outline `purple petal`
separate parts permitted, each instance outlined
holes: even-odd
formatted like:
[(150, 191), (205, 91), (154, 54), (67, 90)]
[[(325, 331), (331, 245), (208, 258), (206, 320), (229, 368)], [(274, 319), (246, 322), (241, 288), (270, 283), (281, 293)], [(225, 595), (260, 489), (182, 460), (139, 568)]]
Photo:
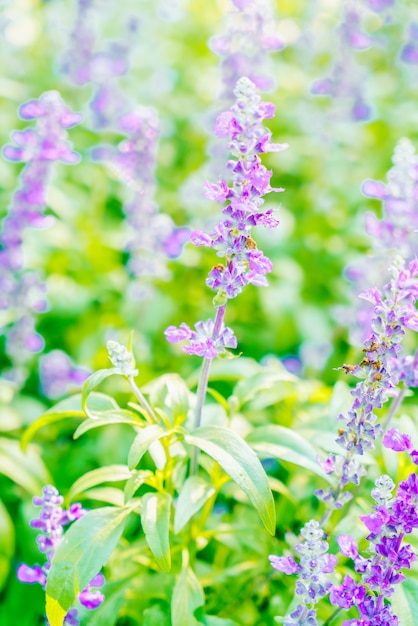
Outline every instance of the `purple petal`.
[(32, 568), (25, 564), (21, 564), (17, 571), (17, 577), (20, 582), (28, 583), (31, 584), (38, 583), (44, 586), (46, 583), (46, 577), (41, 567), (36, 565)]

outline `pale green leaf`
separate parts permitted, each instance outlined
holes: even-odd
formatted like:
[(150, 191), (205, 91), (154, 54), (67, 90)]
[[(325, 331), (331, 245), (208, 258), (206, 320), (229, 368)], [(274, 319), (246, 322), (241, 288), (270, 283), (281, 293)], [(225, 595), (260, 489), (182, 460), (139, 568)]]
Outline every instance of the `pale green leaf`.
[(132, 505), (118, 508), (108, 507), (92, 510), (71, 525), (55, 553), (49, 573), (46, 589), (47, 599), (47, 615), (51, 626), (62, 626), (65, 613), (73, 604), (78, 594), (101, 569), (118, 543), (124, 527), (127, 516), (133, 509)]
[(215, 493), (215, 488), (202, 478), (198, 476), (190, 476), (185, 482), (177, 500), (174, 521), (174, 533), (177, 534), (184, 527), (194, 514), (198, 512), (201, 508)]
[(89, 418), (80, 424), (73, 435), (74, 439), (78, 439), (83, 434), (90, 430), (100, 427), (112, 424), (127, 424), (136, 427), (140, 427), (145, 423), (138, 415), (131, 411), (124, 409), (119, 409), (117, 410), (112, 410), (101, 413), (101, 416), (94, 419)]
[[(85, 418), (85, 414), (81, 404), (81, 394), (76, 394), (60, 402), (55, 405), (31, 424), (24, 433), (21, 439), (21, 446), (24, 451), (37, 431), (44, 427), (68, 418)], [(118, 405), (112, 398), (104, 394), (98, 393), (92, 393), (88, 400), (89, 410), (93, 412), (106, 411), (117, 409)]]
[(185, 420), (189, 408), (190, 400), (190, 390), (182, 378), (176, 374), (164, 374), (147, 385), (143, 390), (149, 394), (151, 405), (164, 410), (164, 412), (169, 418), (171, 424), (176, 426)]
[(26, 452), (22, 452), (18, 441), (7, 438), (0, 438), (0, 473), (5, 475), (17, 484), (24, 488), (31, 496), (41, 494), (43, 486), (51, 482), (52, 480), (35, 446), (30, 446)]
[(160, 568), (165, 571), (169, 571), (171, 567), (171, 560), (169, 540), (169, 536), (171, 505), (172, 498), (169, 494), (153, 492), (145, 494), (142, 499), (141, 522), (147, 542)]
[(14, 552), (15, 542), (15, 535), (13, 522), (2, 501), (0, 499), (0, 590), (2, 589), (9, 573)]
[(317, 453), (314, 447), (305, 439), (293, 430), (288, 428), (276, 425), (269, 425), (254, 429), (247, 437), (246, 439), (249, 444), (255, 451), (264, 456), (283, 460), (307, 469), (328, 481), (332, 480), (322, 469), (317, 461)]
[(247, 443), (234, 432), (226, 428), (218, 426), (206, 426), (195, 430), (185, 437), (186, 442), (199, 448), (218, 462), (223, 469), (238, 485), (242, 489), (256, 509), (267, 530), (274, 535), (276, 524), (274, 500), (269, 485), (267, 476), (257, 456)]
[(85, 413), (89, 417), (93, 419), (97, 417), (97, 413), (87, 402), (87, 400), (92, 391), (102, 382), (109, 377), (116, 374), (123, 375), (123, 372), (118, 368), (112, 367), (114, 368), (102, 369), (95, 372), (85, 381), (82, 392), (82, 408)]
[(124, 489), (125, 495), (125, 501), (128, 502), (136, 492), (139, 488), (142, 485), (151, 479), (153, 482), (154, 474), (149, 470), (135, 470), (131, 472), (131, 477), (127, 482)]
[(399, 622), (400, 626), (418, 626), (418, 583), (416, 579), (412, 578), (408, 578), (401, 584), (396, 586), (396, 590), (394, 594), (391, 598), (392, 610), (393, 614), (399, 617)]
[(174, 587), (171, 604), (171, 614), (172, 626), (198, 626), (199, 623), (193, 613), (204, 604), (204, 595), (202, 587), (191, 568), (187, 566), (182, 569), (177, 579)]
[(114, 482), (128, 480), (132, 475), (127, 466), (125, 465), (111, 465), (99, 468), (86, 473), (72, 485), (67, 496), (67, 501), (72, 502), (78, 494), (80, 494), (91, 488), (106, 482)]
[(170, 433), (157, 424), (153, 424), (142, 429), (136, 437), (129, 451), (128, 458), (128, 465), (129, 469), (134, 469), (140, 461), (145, 453), (153, 443), (163, 437), (168, 435)]

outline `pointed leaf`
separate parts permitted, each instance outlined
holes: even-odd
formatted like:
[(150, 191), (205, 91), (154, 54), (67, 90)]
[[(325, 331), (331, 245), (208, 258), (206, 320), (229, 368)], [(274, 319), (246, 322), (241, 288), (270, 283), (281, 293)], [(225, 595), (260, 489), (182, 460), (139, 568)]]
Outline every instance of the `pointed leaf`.
[(30, 446), (26, 453), (23, 453), (18, 441), (7, 438), (0, 438), (0, 472), (25, 489), (29, 494), (34, 495), (40, 494), (44, 485), (51, 482), (51, 478), (35, 446)]
[(136, 470), (131, 472), (131, 478), (127, 482), (124, 489), (125, 495), (125, 501), (128, 502), (139, 488), (143, 484), (147, 482), (150, 478), (153, 482), (154, 474), (149, 470)]
[(138, 464), (147, 450), (148, 450), (151, 444), (170, 433), (162, 428), (161, 426), (154, 424), (142, 429), (136, 437), (129, 451), (128, 458), (128, 465), (129, 469), (134, 469)]
[(107, 378), (111, 376), (116, 374), (123, 375), (123, 372), (118, 368), (110, 368), (106, 369), (102, 369), (95, 372), (85, 381), (82, 392), (82, 409), (89, 417), (93, 419), (97, 417), (96, 411), (91, 408), (87, 403), (87, 399), (95, 387), (96, 387), (103, 381)]
[(15, 533), (12, 520), (1, 500), (0, 501), (0, 590), (2, 589), (9, 573), (14, 552), (15, 544)]
[(47, 599), (47, 616), (51, 626), (62, 626), (65, 613), (73, 604), (79, 592), (83, 590), (94, 576), (99, 572), (116, 546), (123, 531), (127, 516), (133, 510), (133, 506), (119, 507), (105, 507), (91, 511), (72, 524), (55, 553), (49, 573), (46, 589)]
[(172, 498), (168, 493), (146, 493), (142, 499), (141, 521), (145, 536), (148, 544), (155, 557), (158, 564), (163, 571), (169, 571), (171, 567), (171, 560), (169, 540), (169, 533), (171, 504)]
[(314, 447), (305, 439), (300, 435), (291, 429), (275, 425), (270, 425), (254, 429), (246, 438), (247, 441), (255, 451), (267, 457), (271, 457), (286, 461), (295, 464), (311, 471), (329, 482), (331, 479), (322, 469), (317, 461), (317, 453)]
[(400, 619), (399, 623), (403, 626), (418, 626), (418, 583), (416, 579), (408, 578), (401, 584), (396, 586), (396, 590), (391, 599), (392, 609), (393, 614), (399, 617)]
[(86, 491), (86, 490), (106, 482), (113, 482), (127, 480), (133, 475), (131, 473), (126, 465), (110, 465), (93, 470), (85, 474), (73, 484), (67, 496), (67, 500), (70, 502), (74, 500), (77, 495)]
[(202, 478), (198, 476), (190, 476), (185, 482), (177, 500), (174, 521), (174, 533), (178, 534), (196, 512), (199, 511), (209, 498), (215, 494), (215, 488)]
[(124, 492), (120, 489), (108, 486), (104, 487), (98, 487), (92, 488), (83, 493), (80, 497), (101, 502), (103, 503), (110, 504), (117, 507), (123, 506), (125, 503)]
[[(85, 418), (85, 413), (82, 408), (81, 399), (81, 394), (76, 394), (58, 403), (32, 423), (24, 433), (21, 439), (21, 446), (24, 451), (37, 431), (45, 426), (70, 418)], [(98, 393), (92, 393), (88, 399), (89, 410), (94, 412), (101, 411), (107, 411), (117, 409), (118, 405), (112, 398), (104, 394)]]
[(194, 615), (195, 611), (204, 604), (204, 595), (202, 587), (191, 568), (187, 566), (183, 568), (175, 584), (171, 604), (171, 612), (172, 626), (198, 626), (199, 623)]
[(120, 409), (116, 411), (114, 410), (103, 412), (100, 417), (93, 419), (89, 418), (80, 424), (73, 435), (74, 439), (78, 439), (84, 433), (92, 429), (112, 424), (127, 424), (133, 426), (141, 426), (145, 423), (138, 415), (131, 411), (124, 409)]
[(150, 383), (145, 387), (145, 391), (149, 393), (150, 401), (152, 405), (161, 409), (169, 416), (171, 425), (182, 423), (185, 419), (189, 409), (190, 399), (190, 390), (182, 378), (176, 374), (165, 374)]
[(185, 441), (201, 449), (218, 462), (223, 469), (239, 486), (246, 494), (256, 509), (267, 530), (273, 535), (275, 531), (275, 509), (273, 497), (269, 486), (268, 479), (260, 462), (253, 450), (249, 447), (247, 443), (231, 430), (218, 426), (206, 426), (197, 429), (185, 436)]

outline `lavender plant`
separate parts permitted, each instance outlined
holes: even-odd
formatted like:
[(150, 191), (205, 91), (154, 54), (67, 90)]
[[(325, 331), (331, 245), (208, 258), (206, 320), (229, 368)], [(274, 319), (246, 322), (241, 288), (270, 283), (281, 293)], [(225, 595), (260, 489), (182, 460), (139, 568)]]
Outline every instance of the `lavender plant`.
[(43, 337), (35, 331), (35, 314), (46, 310), (45, 286), (41, 277), (38, 273), (25, 267), (24, 248), (24, 234), (27, 228), (45, 227), (52, 219), (44, 214), (46, 203), (46, 188), (51, 175), (52, 165), (56, 160), (68, 164), (78, 163), (79, 157), (68, 141), (66, 129), (80, 123), (81, 117), (66, 106), (57, 91), (44, 92), (38, 100), (31, 100), (22, 105), (19, 110), (20, 117), (25, 120), (38, 119), (36, 129), (29, 128), (11, 133), (13, 144), (6, 145), (3, 149), (3, 155), (10, 161), (27, 162), (21, 174), (21, 186), (15, 193), (7, 215), (2, 222), (0, 258), (2, 291), (1, 308), (8, 311), (10, 318), (2, 327), (2, 332), (6, 337), (6, 353), (10, 358), (13, 365), (7, 376), (22, 385), (27, 375), (27, 363), (33, 353), (40, 352), (44, 345)]
[[(192, 398), (184, 382), (177, 376), (165, 375), (148, 389), (149, 401), (134, 381), (138, 371), (131, 349), (109, 340), (107, 347), (112, 368), (98, 371), (87, 380), (84, 388), (81, 407), (90, 418), (78, 428), (75, 436), (102, 425), (114, 423), (129, 423), (137, 433), (128, 455), (128, 466), (119, 466), (115, 477), (127, 480), (123, 500), (119, 507), (96, 509), (72, 526), (64, 544), (56, 551), (47, 581), (47, 616), (53, 626), (62, 623), (76, 596), (76, 589), (63, 583), (68, 576), (83, 584), (95, 575), (92, 564), (101, 566), (115, 546), (130, 512), (140, 512), (142, 527), (149, 550), (159, 569), (168, 572), (172, 567), (178, 573), (174, 584), (171, 611), (172, 624), (180, 624), (178, 604), (191, 583), (199, 590), (199, 606), (203, 605), (204, 597), (195, 573), (195, 556), (200, 536), (219, 491), (230, 478), (245, 492), (269, 532), (273, 534), (275, 526), (274, 504), (267, 477), (260, 462), (251, 447), (231, 429), (210, 424), (202, 426), (202, 416), (207, 390), (210, 364), (214, 358), (238, 344), (231, 329), (224, 327), (224, 318), (228, 299), (236, 297), (245, 285), (266, 286), (271, 263), (257, 247), (251, 236), (252, 227), (258, 225), (272, 227), (279, 224), (271, 209), (262, 211), (263, 196), (271, 191), (283, 191), (270, 186), (271, 172), (261, 163), (260, 154), (285, 149), (285, 145), (270, 143), (271, 133), (261, 123), (274, 115), (274, 104), (261, 102), (250, 79), (241, 78), (235, 90), (236, 102), (230, 110), (219, 117), (216, 126), (217, 135), (230, 139), (229, 147), (235, 158), (227, 163), (233, 180), (230, 187), (224, 178), (218, 184), (206, 183), (206, 193), (209, 198), (228, 203), (223, 212), (226, 218), (218, 224), (211, 235), (196, 230), (191, 237), (194, 244), (213, 247), (226, 263), (215, 265), (206, 282), (214, 291), (215, 321), (197, 322), (195, 332), (184, 323), (178, 328), (171, 326), (165, 332), (170, 343), (186, 340), (185, 351), (204, 358), (196, 397)], [(104, 401), (92, 390), (106, 378), (114, 374), (122, 375), (129, 383), (137, 402), (128, 409), (120, 409), (110, 397)], [(100, 484), (105, 475), (109, 478), (114, 468), (110, 467), (88, 473), (73, 488), (73, 495), (83, 486)], [(84, 526), (90, 537), (94, 523), (88, 521), (89, 515), (101, 517), (102, 529), (93, 545), (88, 545), (86, 536), (80, 543)], [(155, 464), (155, 471), (136, 468), (148, 450)], [(49, 419), (46, 414), (33, 428), (26, 440)], [(150, 490), (141, 497), (134, 497), (143, 484)], [(209, 475), (209, 482), (199, 471), (199, 463)], [(71, 574), (59, 564), (64, 561), (70, 564)], [(206, 453), (205, 460), (198, 461), (198, 450)], [(172, 527), (171, 516), (174, 502), (174, 521)], [(85, 552), (80, 552), (80, 544), (85, 544)], [(187, 478), (187, 460), (191, 460)], [(53, 414), (59, 415), (58, 407)]]
[[(401, 519), (397, 522), (386, 507), (394, 484), (388, 476), (380, 479), (372, 495), (378, 504), (372, 514), (361, 518), (372, 533), (369, 538), (383, 541), (373, 548), (379, 556), (367, 562), (359, 558), (355, 563), (356, 571), (365, 573), (364, 580), (367, 585), (356, 586), (350, 577), (346, 577), (341, 588), (334, 586), (329, 578), (321, 575), (333, 572), (336, 561), (330, 566), (329, 561), (318, 557), (325, 554), (328, 546), (321, 542), (326, 524), (332, 512), (341, 508), (354, 497), (350, 485), (358, 485), (367, 472), (360, 459), (368, 449), (374, 450), (376, 438), (383, 436), (383, 444), (394, 450), (411, 450), (411, 458), (415, 462), (417, 452), (412, 449), (412, 441), (393, 428), (387, 430), (405, 394), (405, 388), (396, 388), (400, 381), (404, 384), (415, 384), (403, 367), (404, 359), (401, 354), (401, 343), (407, 329), (417, 331), (416, 312), (418, 267), (416, 258), (407, 265), (399, 256), (390, 269), (392, 278), (382, 291), (374, 287), (360, 295), (374, 305), (374, 318), (371, 326), (372, 332), (364, 344), (364, 357), (360, 365), (343, 365), (344, 371), (362, 379), (351, 392), (354, 399), (351, 409), (346, 416), (341, 414), (338, 419), (342, 424), (337, 442), (346, 452), (342, 455), (331, 454), (321, 465), (327, 473), (334, 476), (336, 482), (328, 489), (315, 491), (318, 498), (326, 503), (327, 509), (320, 522), (310, 521), (301, 532), (306, 538), (304, 543), (295, 548), (303, 556), (299, 564), (291, 557), (270, 557), (273, 567), (288, 574), (297, 573), (299, 578), (296, 589), (300, 602), (295, 610), (284, 619), (284, 624), (317, 624), (316, 603), (331, 590), (330, 602), (346, 609), (356, 604), (360, 612), (361, 620), (351, 620), (345, 624), (398, 624), (397, 618), (383, 601), (393, 593), (392, 585), (405, 579), (397, 570), (410, 564), (416, 558), (410, 546), (404, 548), (405, 561), (396, 561), (395, 555), (381, 565), (381, 558), (398, 553), (403, 537)], [(417, 513), (413, 495), (401, 497), (393, 502), (398, 511), (406, 506), (408, 516), (413, 520)], [(391, 397), (392, 406), (383, 424), (378, 423), (376, 412)], [(343, 554), (358, 558), (358, 553), (352, 541), (342, 538)], [(400, 493), (414, 487), (406, 481), (400, 485)], [(312, 538), (307, 534), (312, 525), (316, 533)], [(303, 558), (306, 550), (309, 556), (307, 569)], [(406, 522), (407, 532), (411, 532), (414, 526)], [(389, 527), (381, 537), (382, 527), (387, 523)], [(386, 496), (382, 496), (384, 485)], [(411, 474), (412, 483), (416, 476)], [(392, 484), (388, 493), (388, 483)]]

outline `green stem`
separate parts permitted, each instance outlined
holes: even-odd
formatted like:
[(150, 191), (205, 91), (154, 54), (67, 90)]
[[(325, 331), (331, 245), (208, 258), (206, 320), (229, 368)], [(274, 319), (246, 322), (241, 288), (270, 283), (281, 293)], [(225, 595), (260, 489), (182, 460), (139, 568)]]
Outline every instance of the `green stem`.
[(132, 376), (128, 376), (128, 380), (131, 388), (135, 396), (144, 410), (147, 412), (152, 419), (154, 423), (158, 423), (159, 419), (146, 399), (136, 384)]
[(387, 430), (393, 417), (400, 406), (404, 398), (406, 393), (406, 389), (401, 389), (398, 394), (394, 399), (391, 404), (390, 409), (386, 418), (382, 426), (385, 433)]
[(327, 626), (332, 623), (332, 622), (339, 614), (342, 610), (342, 608), (340, 607), (336, 609), (331, 615), (323, 624), (323, 626)]
[[(203, 361), (202, 368), (200, 374), (197, 392), (197, 397), (193, 428), (199, 428), (201, 424), (203, 408), (207, 392), (210, 368), (212, 360), (205, 357)], [(225, 304), (217, 308), (212, 338), (215, 342), (218, 337), (221, 330), (225, 313), (226, 305)], [(190, 475), (196, 474), (197, 468), (198, 456), (199, 452), (197, 448), (194, 448), (191, 461)]]

